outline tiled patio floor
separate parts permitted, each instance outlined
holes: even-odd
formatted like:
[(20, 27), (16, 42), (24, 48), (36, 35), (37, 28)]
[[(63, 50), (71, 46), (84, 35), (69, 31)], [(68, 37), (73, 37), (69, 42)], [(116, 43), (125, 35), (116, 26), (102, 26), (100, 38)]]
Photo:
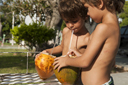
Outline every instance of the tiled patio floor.
[(54, 76), (56, 75), (54, 75), (49, 78), (45, 80), (40, 79), (37, 73), (29, 73), (27, 74), (0, 74), (0, 85), (3, 84), (11, 85), (12, 83), (12, 85), (16, 84), (20, 84), (35, 85), (61, 85), (60, 81), (59, 83), (56, 77)]

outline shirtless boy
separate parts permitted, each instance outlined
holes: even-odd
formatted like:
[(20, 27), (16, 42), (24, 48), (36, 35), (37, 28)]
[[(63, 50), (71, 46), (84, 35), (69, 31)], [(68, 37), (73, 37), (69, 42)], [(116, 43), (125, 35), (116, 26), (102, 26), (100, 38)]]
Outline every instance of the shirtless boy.
[[(59, 12), (61, 17), (65, 22), (66, 26), (63, 30), (62, 33), (62, 39), (61, 44), (55, 47), (52, 53), (52, 55), (54, 55), (62, 53), (62, 55), (66, 55), (67, 54), (69, 50), (69, 46), (70, 48), (70, 49), (74, 49), (78, 51), (78, 52), (83, 54), (87, 46), (89, 37), (90, 35), (85, 26), (85, 20), (86, 20), (88, 16), (85, 14), (87, 14), (87, 10), (82, 3), (78, 0), (60, 0), (58, 10), (59, 8)], [(53, 48), (49, 49), (48, 49), (41, 51), (45, 53), (49, 53), (50, 54)], [(70, 42), (72, 33), (73, 30), (74, 32), (72, 37), (73, 37), (72, 41), (71, 45), (70, 47)]]
[[(52, 53), (53, 55), (57, 54), (62, 53), (62, 55), (66, 55), (67, 54), (69, 50), (69, 46), (71, 38), (72, 32), (73, 30), (74, 32), (72, 38), (73, 36), (72, 43), (70, 48), (73, 49), (77, 50), (78, 52), (83, 53), (85, 50), (86, 49), (89, 37), (89, 35), (90, 35), (85, 26), (85, 21), (87, 17), (87, 10), (81, 2), (78, 1), (80, 0), (60, 0), (59, 7), (58, 7), (61, 18), (65, 21), (66, 27), (63, 29), (62, 34), (62, 39), (61, 44), (55, 47)], [(47, 49), (42, 51), (42, 52), (46, 52), (50, 54), (53, 48), (49, 49)]]
[[(77, 55), (81, 55), (80, 57), (74, 58), (73, 59), (68, 57), (69, 56), (64, 57), (60, 57), (56, 58), (54, 63), (55, 67), (54, 69), (58, 69), (59, 72), (60, 68), (67, 66), (71, 66), (78, 67), (82, 68), (82, 76), (81, 76), (83, 84), (86, 85), (114, 85), (114, 83), (112, 77), (110, 76), (111, 70), (113, 66), (118, 49), (120, 42), (120, 30), (117, 17), (116, 14), (117, 12), (121, 12), (122, 9), (125, 2), (125, 0), (80, 0), (83, 2), (84, 6), (88, 8), (88, 10), (87, 14), (97, 23), (99, 23), (96, 27), (94, 31), (90, 36), (89, 40), (88, 45), (85, 52), (82, 54), (78, 53), (75, 49), (71, 48), (72, 49), (70, 52), (70, 53), (74, 52)], [(82, 45), (85, 42), (81, 42)]]

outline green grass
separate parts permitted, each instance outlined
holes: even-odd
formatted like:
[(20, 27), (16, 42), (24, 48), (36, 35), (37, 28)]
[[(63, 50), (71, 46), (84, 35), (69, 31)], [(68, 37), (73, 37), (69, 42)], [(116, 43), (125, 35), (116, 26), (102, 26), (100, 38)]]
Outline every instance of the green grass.
[(0, 49), (0, 52), (27, 52), (27, 50), (23, 49)]
[[(9, 46), (13, 45), (10, 43), (6, 43), (5, 41), (4, 45)], [(17, 46), (19, 45), (14, 43), (13, 46)]]
[[(0, 73), (26, 73), (27, 69), (26, 71), (27, 60), (27, 56), (26, 58), (27, 54), (25, 53), (0, 53)], [(35, 67), (34, 59), (29, 53), (28, 62), (28, 73), (35, 73), (36, 72)], [(27, 50), (19, 49), (0, 49), (0, 52), (27, 52)]]
[[(26, 64), (27, 60), (27, 56), (26, 58), (27, 54), (25, 53), (0, 53), (0, 74), (3, 73), (26, 73), (27, 69), (26, 71), (26, 67), (27, 63)], [(28, 73), (37, 73), (35, 69), (35, 64), (34, 59), (31, 55), (30, 57), (31, 54), (29, 54), (28, 61)], [(27, 52), (27, 50), (19, 49), (0, 49), (0, 52)], [(46, 83), (51, 82), (49, 81), (47, 82), (42, 82), (32, 83), (18, 84), (13, 84), (16, 85), (20, 85), (33, 84)]]

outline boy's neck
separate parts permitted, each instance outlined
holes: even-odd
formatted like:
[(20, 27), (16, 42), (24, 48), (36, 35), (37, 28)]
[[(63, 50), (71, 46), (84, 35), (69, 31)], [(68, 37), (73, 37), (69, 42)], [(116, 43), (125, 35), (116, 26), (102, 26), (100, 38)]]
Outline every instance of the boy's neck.
[(74, 35), (79, 36), (84, 35), (89, 32), (88, 31), (86, 28), (87, 27), (85, 27), (81, 28), (77, 33), (74, 33)]

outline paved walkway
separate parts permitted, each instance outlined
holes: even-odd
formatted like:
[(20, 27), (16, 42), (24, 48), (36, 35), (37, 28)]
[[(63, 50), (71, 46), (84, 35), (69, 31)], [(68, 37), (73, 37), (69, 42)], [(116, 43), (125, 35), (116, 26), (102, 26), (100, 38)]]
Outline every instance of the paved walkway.
[[(16, 84), (27, 85), (25, 84), (30, 85), (61, 85), (61, 84), (55, 76), (56, 75), (53, 75), (49, 78), (45, 80), (40, 79), (37, 73), (22, 74), (18, 73), (20, 74), (0, 74), (0, 85), (6, 85), (4, 84), (9, 85), (15, 85)], [(38, 84), (33, 84), (36, 83)], [(27, 84), (28, 83), (30, 84)]]
[(15, 45), (11, 46), (13, 45), (9, 46), (5, 46), (7, 45), (1, 46), (0, 44), (0, 49), (25, 49), (25, 47), (21, 46), (17, 46)]
[(110, 75), (112, 76), (114, 80), (114, 84), (117, 85), (128, 85), (128, 72), (125, 72), (121, 73), (114, 73)]
[(128, 69), (127, 70), (128, 67), (128, 56), (126, 55), (121, 55), (117, 54), (116, 59), (116, 65), (119, 65), (124, 67), (124, 69), (125, 67), (127, 71)]
[[(113, 73), (110, 75), (113, 77), (115, 85), (128, 85), (128, 56), (127, 55), (123, 55), (118, 53), (116, 57), (116, 65), (117, 65), (124, 69), (125, 70), (127, 70), (127, 72)], [(128, 51), (128, 50), (127, 49), (127, 51)]]

